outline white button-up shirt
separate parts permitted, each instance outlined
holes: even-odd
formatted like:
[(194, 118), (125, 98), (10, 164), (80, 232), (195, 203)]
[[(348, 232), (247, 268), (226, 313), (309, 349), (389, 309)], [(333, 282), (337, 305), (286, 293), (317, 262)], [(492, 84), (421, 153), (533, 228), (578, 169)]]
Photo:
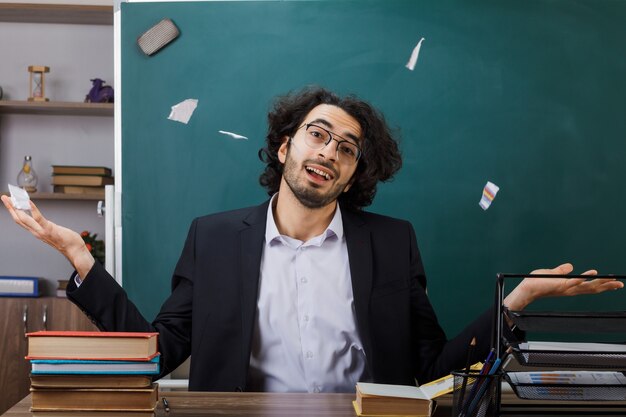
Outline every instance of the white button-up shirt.
[(272, 207), (276, 194), (268, 207), (265, 242), (260, 271), (260, 280), (256, 319), (250, 364), (249, 390), (284, 392), (354, 392), (356, 383), (365, 372), (365, 356), (357, 328), (347, 249), (340, 210), (338, 205), (331, 223), (322, 234), (304, 242), (280, 234), (274, 220)]

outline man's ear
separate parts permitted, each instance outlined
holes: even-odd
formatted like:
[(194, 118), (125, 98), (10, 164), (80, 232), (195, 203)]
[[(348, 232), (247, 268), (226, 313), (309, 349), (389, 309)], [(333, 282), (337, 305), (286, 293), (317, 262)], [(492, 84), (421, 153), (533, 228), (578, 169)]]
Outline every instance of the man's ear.
[(286, 159), (287, 152), (289, 147), (289, 137), (285, 136), (283, 139), (282, 143), (278, 150), (277, 154), (279, 161), (283, 164), (285, 163)]

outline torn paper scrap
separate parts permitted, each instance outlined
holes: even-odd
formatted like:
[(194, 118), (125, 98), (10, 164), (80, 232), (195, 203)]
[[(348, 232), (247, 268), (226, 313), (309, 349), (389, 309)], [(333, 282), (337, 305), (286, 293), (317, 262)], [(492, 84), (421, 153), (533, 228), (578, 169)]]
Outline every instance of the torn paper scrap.
[(422, 42), (426, 39), (422, 37), (413, 50), (409, 60), (405, 67), (412, 71), (413, 71), (417, 62)]
[(230, 136), (235, 139), (239, 139), (248, 140), (248, 138), (244, 136), (234, 133), (226, 131), (219, 130), (218, 132), (222, 134)]
[(198, 100), (196, 99), (187, 99), (171, 107), (171, 112), (168, 119), (186, 124), (188, 123), (193, 113), (197, 106)]
[(11, 200), (12, 204), (15, 209), (24, 210), (31, 210), (30, 203), (29, 204), (30, 199), (28, 193), (23, 189), (19, 187), (8, 184), (9, 189), (11, 196)]
[(483, 190), (482, 196), (479, 205), (483, 210), (487, 210), (490, 206), (495, 197), (499, 190), (499, 187), (491, 182), (488, 181)]

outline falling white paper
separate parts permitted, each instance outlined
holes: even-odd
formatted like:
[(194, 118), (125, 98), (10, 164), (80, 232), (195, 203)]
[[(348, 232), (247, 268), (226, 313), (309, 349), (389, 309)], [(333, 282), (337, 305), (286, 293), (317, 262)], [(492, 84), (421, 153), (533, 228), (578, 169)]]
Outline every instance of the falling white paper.
[(417, 62), (422, 42), (423, 42), (425, 38), (421, 38), (421, 39), (417, 44), (413, 50), (409, 60), (405, 67), (409, 69), (409, 70), (413, 71)]
[(482, 196), (479, 205), (483, 210), (487, 210), (490, 206), (495, 197), (499, 190), (499, 187), (491, 182), (488, 181), (483, 190)]
[(12, 204), (15, 209), (24, 210), (31, 210), (30, 203), (29, 204), (30, 199), (28, 193), (23, 189), (19, 187), (8, 184), (9, 189), (11, 196), (11, 200)]
[(167, 119), (177, 121), (186, 124), (188, 123), (193, 113), (197, 106), (198, 100), (196, 99), (187, 99), (171, 107), (171, 112)]
[(226, 131), (219, 130), (218, 132), (222, 134), (230, 136), (235, 139), (239, 139), (248, 140), (248, 138), (244, 136), (230, 132)]

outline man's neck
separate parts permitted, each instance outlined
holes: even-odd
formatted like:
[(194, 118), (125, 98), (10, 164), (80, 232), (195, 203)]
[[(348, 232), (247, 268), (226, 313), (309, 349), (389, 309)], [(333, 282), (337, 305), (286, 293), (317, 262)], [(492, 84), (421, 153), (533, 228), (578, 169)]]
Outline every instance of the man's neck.
[(312, 209), (304, 206), (290, 192), (279, 192), (275, 199), (272, 209), (276, 225), (279, 233), (304, 242), (324, 232), (332, 220), (337, 206), (336, 200), (322, 208)]

